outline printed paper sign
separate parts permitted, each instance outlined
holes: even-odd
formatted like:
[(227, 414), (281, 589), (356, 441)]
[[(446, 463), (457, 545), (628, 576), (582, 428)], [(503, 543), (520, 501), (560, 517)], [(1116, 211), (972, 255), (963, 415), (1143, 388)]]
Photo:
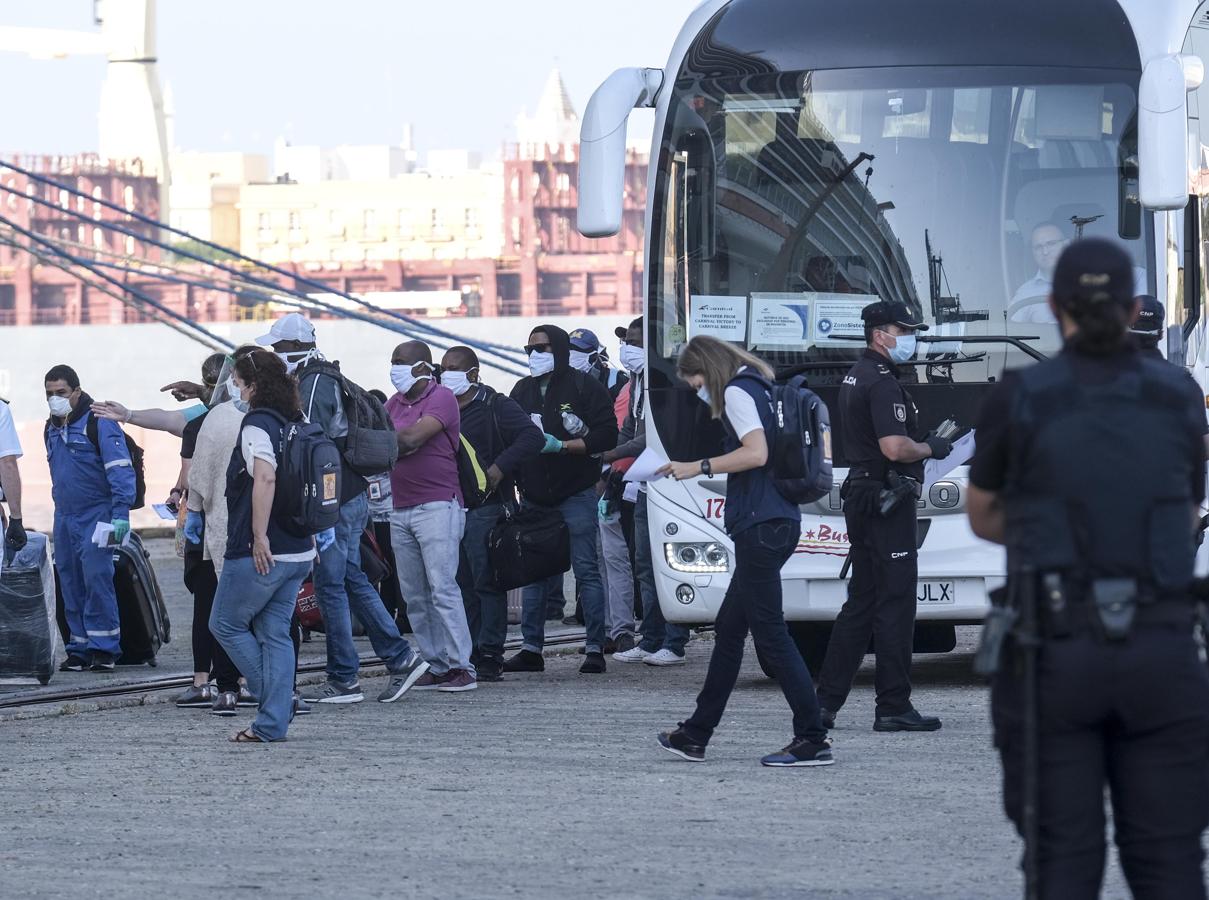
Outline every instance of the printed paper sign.
[(805, 347), (810, 343), (811, 305), (800, 293), (785, 294), (773, 293), (753, 293), (751, 303), (749, 319), (749, 347)]
[(864, 307), (879, 300), (879, 296), (861, 294), (807, 293), (802, 296), (813, 305), (814, 345), (822, 345), (834, 342), (864, 342), (864, 332), (861, 311)]
[(693, 295), (690, 299), (689, 337), (707, 335), (721, 340), (739, 342), (745, 341), (747, 332), (747, 314), (748, 302), (746, 297), (703, 295)]

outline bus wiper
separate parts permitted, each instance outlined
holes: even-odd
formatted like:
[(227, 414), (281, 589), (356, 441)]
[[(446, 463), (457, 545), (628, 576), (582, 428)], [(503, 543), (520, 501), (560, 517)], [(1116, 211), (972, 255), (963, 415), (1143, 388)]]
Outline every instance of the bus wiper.
[(917, 343), (958, 343), (981, 344), (1007, 344), (1023, 352), (1036, 361), (1042, 361), (1048, 358), (1043, 352), (1023, 342), (1040, 340), (1040, 336), (988, 335), (960, 335), (944, 336), (940, 335), (928, 336), (921, 335), (917, 337)]

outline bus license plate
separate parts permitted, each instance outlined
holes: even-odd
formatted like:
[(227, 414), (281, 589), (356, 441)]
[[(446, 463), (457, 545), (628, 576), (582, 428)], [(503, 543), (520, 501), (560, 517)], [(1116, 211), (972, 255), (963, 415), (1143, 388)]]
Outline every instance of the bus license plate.
[(918, 582), (917, 587), (917, 601), (919, 605), (956, 604), (954, 582)]

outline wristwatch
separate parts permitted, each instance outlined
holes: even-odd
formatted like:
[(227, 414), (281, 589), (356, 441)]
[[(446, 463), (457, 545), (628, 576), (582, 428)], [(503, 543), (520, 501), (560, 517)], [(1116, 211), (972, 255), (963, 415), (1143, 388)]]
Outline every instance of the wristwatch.
[(703, 459), (700, 466), (702, 474), (704, 474), (707, 478), (711, 479), (713, 478), (712, 467), (709, 459)]

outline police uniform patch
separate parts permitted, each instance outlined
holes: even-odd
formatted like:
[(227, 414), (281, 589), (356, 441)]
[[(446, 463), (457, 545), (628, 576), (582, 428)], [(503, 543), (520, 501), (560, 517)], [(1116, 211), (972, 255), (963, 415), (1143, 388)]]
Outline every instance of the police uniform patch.
[(895, 417), (899, 422), (904, 423), (906, 422), (906, 409), (904, 404), (898, 403), (893, 404), (893, 409)]

